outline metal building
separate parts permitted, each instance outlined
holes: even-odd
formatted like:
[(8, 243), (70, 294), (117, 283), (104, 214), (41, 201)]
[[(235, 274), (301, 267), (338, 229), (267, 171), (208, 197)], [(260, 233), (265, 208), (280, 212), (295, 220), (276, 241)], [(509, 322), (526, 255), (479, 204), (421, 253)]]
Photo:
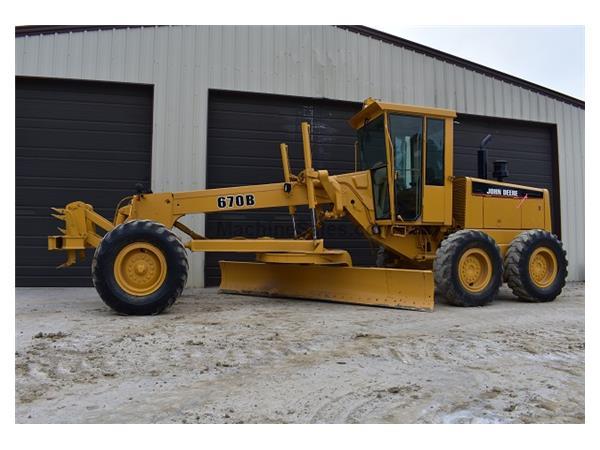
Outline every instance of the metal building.
[[(278, 142), (289, 142), (294, 166), (299, 169), (299, 123), (305, 119), (312, 123), (316, 167), (326, 167), (335, 172), (353, 169), (353, 136), (346, 121), (368, 96), (394, 102), (456, 109), (459, 115), (455, 131), (455, 164), (457, 175), (476, 174), (476, 150), (480, 139), (489, 132), (495, 136), (490, 147), (491, 157), (509, 160), (510, 181), (550, 188), (554, 201), (554, 229), (563, 239), (570, 259), (569, 280), (584, 280), (584, 103), (577, 99), (454, 56), (365, 27), (353, 26), (184, 26), (116, 27), (17, 27), (16, 32), (16, 124), (17, 286), (89, 285), (89, 266), (54, 271), (61, 256), (45, 252), (45, 238), (57, 224), (48, 218), (49, 209), (79, 198), (91, 203), (108, 216), (119, 199), (131, 193), (136, 182), (150, 184), (153, 190), (183, 190), (281, 180)], [(242, 233), (256, 235), (286, 232), (285, 214), (274, 213), (186, 218), (185, 223), (210, 236)], [(345, 245), (360, 264), (372, 257), (371, 249), (343, 223), (329, 232), (330, 246)], [(192, 254), (189, 287), (215, 283), (218, 277), (215, 262), (219, 255)]]

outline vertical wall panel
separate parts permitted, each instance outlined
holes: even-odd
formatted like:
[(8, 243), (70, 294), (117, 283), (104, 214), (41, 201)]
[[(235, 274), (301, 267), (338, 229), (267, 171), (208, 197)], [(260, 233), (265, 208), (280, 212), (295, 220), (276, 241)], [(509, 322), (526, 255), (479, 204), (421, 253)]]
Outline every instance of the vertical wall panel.
[(381, 67), (382, 71), (381, 76), (381, 98), (388, 99), (392, 99), (392, 86), (393, 82), (392, 67), (392, 46), (387, 45), (381, 47)]
[(68, 77), (73, 78), (82, 78), (83, 54), (83, 33), (70, 33), (69, 46), (68, 50), (67, 69)]
[(119, 80), (124, 79), (125, 73), (126, 40), (128, 32), (123, 29), (116, 29), (112, 31), (111, 56), (111, 65), (110, 76), (111, 80)]
[(55, 35), (53, 51), (52, 68), (52, 76), (65, 78), (68, 77), (67, 69), (68, 67), (68, 51), (69, 41), (71, 33), (64, 33)]
[(541, 119), (538, 113), (539, 109), (538, 110), (537, 95), (533, 92), (528, 90), (527, 92), (528, 94), (527, 98), (528, 104), (527, 109), (528, 113), (527, 120), (531, 120), (534, 118), (538, 118), (538, 120), (542, 120)]
[(413, 67), (414, 75), (413, 79), (414, 93), (414, 100), (415, 104), (423, 105), (425, 102), (425, 85), (424, 62), (425, 56), (416, 53), (412, 53)]
[(437, 107), (446, 107), (446, 101), (444, 89), (445, 89), (445, 66), (443, 62), (436, 59), (434, 62), (434, 78), (435, 82), (434, 89), (434, 105)]
[[(154, 84), (154, 106), (152, 184), (154, 190), (197, 189), (205, 187), (207, 106), (209, 89), (226, 89), (360, 101), (369, 96), (412, 104), (422, 104), (455, 109), (460, 112), (555, 123), (558, 131), (558, 157), (563, 238), (570, 258), (570, 280), (583, 279), (584, 275), (584, 111), (551, 98), (425, 55), (331, 26), (226, 26), (170, 27), (163, 26), (126, 29), (79, 32), (16, 38), (15, 47), (16, 75), (94, 79)], [(190, 285), (203, 285), (203, 254), (193, 254)], [(204, 221), (202, 215), (185, 219), (186, 223), (203, 231)]]
[(429, 106), (435, 106), (435, 88), (434, 59), (425, 57), (423, 59), (423, 70), (424, 80), (423, 78), (424, 86), (424, 105)]
[(520, 119), (522, 118), (522, 110), (520, 92), (521, 88), (517, 87), (518, 86), (511, 85), (511, 92), (512, 106), (513, 112), (512, 117)]
[(127, 79), (132, 79), (137, 77), (139, 73), (139, 66), (141, 55), (141, 39), (142, 29), (130, 29), (125, 35), (125, 45), (124, 78)]
[[(39, 53), (37, 57), (37, 62), (38, 66), (32, 71), (17, 70), (16, 73), (44, 74), (47, 76), (52, 76), (53, 54), (53, 50), (55, 38), (54, 34), (50, 35), (46, 35), (40, 38)], [(17, 43), (22, 42), (24, 43), (24, 39), (17, 39)]]
[(503, 117), (513, 117), (513, 107), (512, 94), (511, 85), (503, 81), (502, 82), (502, 97), (504, 105), (504, 112)]
[(15, 67), (16, 73), (35, 73), (37, 68), (35, 67), (29, 69), (24, 66), (25, 52), (24, 48), (29, 37), (26, 36), (21, 38), (16, 39), (15, 46)]
[(484, 79), (482, 75), (478, 73), (474, 73), (474, 81), (475, 103), (474, 108), (475, 114), (481, 115), (485, 114), (485, 103), (486, 99), (485, 94)]
[[(112, 55), (111, 56), (112, 36), (112, 30), (108, 30), (104, 32), (97, 32), (98, 40), (97, 51), (96, 55), (97, 59), (96, 68), (97, 66), (97, 72), (96, 76), (100, 79), (106, 80), (110, 80), (110, 71)], [(55, 38), (55, 47), (57, 42)]]
[(578, 188), (577, 196), (576, 200), (577, 204), (577, 208), (576, 212), (578, 215), (575, 219), (578, 227), (577, 234), (579, 237), (577, 252), (577, 259), (572, 259), (572, 264), (577, 264), (575, 272), (580, 279), (585, 279), (585, 182), (585, 162), (584, 164), (585, 146), (584, 113), (580, 108), (571, 107), (572, 111), (576, 119), (576, 125), (573, 129), (574, 135), (576, 139), (576, 145), (574, 154), (577, 161), (575, 168), (576, 177)]
[(415, 104), (415, 91), (413, 59), (413, 52), (406, 49), (402, 49), (402, 78), (403, 102), (409, 104)]
[(330, 27), (323, 30), (323, 50), (322, 61), (324, 77), (323, 82), (323, 88), (324, 86), (323, 94), (325, 97), (332, 98), (336, 98), (336, 84), (337, 70), (335, 53), (336, 49), (335, 34), (332, 28)]
[(325, 59), (326, 59), (325, 52), (325, 29), (318, 27), (313, 30), (312, 38), (313, 52), (311, 61), (313, 73), (312, 76), (313, 84), (311, 90), (317, 95), (323, 95), (324, 91), (324, 85), (326, 76), (325, 72), (326, 68)]
[[(569, 173), (568, 170), (569, 159), (567, 151), (563, 151), (558, 154), (559, 158), (558, 163), (561, 183), (560, 186), (561, 205), (561, 217), (566, 218), (570, 217), (570, 211), (572, 202), (565, 202), (564, 199), (572, 199), (571, 193), (572, 180), (566, 180), (566, 175)], [(566, 149), (567, 145), (565, 134), (565, 126), (564, 115), (562, 114), (563, 104), (553, 99), (552, 104), (557, 124), (557, 144), (559, 148)], [(571, 248), (570, 241), (574, 241), (575, 237), (571, 232), (572, 224), (571, 220), (563, 220), (561, 224), (561, 230), (563, 239), (568, 248)]]
[(465, 88), (465, 69), (454, 65), (455, 77), (456, 101), (456, 110), (463, 112), (468, 112), (467, 107)]
[(445, 95), (446, 101), (445, 105), (447, 108), (456, 109), (456, 85), (455, 66), (447, 64), (444, 64), (445, 78)]
[(391, 92), (390, 101), (401, 103), (404, 103), (403, 94), (403, 90), (404, 80), (402, 80), (402, 53), (401, 49), (397, 48), (393, 48), (391, 54), (391, 79), (390, 86)]
[(520, 89), (521, 100), (522, 110), (522, 118), (525, 120), (531, 120), (531, 115), (530, 104), (531, 106), (530, 97), (530, 91), (522, 89)]
[(31, 71), (36, 69), (39, 52), (38, 53), (39, 48), (41, 36), (28, 36), (22, 41), (23, 49), (20, 51), (22, 52), (21, 63), (20, 65), (24, 71)]
[(464, 70), (465, 95), (466, 103), (465, 108), (465, 112), (472, 114), (476, 114), (476, 109), (475, 105), (476, 101), (476, 94), (475, 73), (468, 70)]
[[(83, 33), (82, 58), (82, 78), (93, 78), (97, 71), (97, 62), (98, 40), (98, 33), (93, 32), (91, 33), (87, 31)], [(136, 74), (133, 78), (137, 78)]]

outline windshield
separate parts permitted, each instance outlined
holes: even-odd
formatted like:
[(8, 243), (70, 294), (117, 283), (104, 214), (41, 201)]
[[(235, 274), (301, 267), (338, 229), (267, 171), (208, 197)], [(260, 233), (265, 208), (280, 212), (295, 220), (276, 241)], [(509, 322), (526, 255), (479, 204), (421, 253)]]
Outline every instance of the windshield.
[(358, 130), (358, 137), (360, 153), (360, 166), (361, 170), (373, 169), (387, 165), (385, 141), (384, 124), (383, 116), (380, 117), (371, 122), (367, 123), (365, 126)]
[(390, 201), (387, 168), (387, 161), (385, 140), (384, 119), (382, 115), (358, 130), (358, 138), (361, 170), (370, 170), (373, 190), (374, 202), (376, 219), (390, 219)]

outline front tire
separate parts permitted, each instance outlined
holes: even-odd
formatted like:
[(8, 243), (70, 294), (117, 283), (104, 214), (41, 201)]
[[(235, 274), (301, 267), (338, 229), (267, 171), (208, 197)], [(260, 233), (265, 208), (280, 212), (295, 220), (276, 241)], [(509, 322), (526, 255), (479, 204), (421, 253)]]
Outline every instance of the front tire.
[(146, 220), (137, 220), (122, 224), (106, 234), (96, 250), (92, 264), (92, 273), (93, 283), (102, 300), (111, 308), (120, 314), (133, 315), (151, 315), (160, 313), (172, 305), (181, 293), (187, 280), (188, 264), (185, 249), (177, 237), (169, 230), (160, 224)]
[(540, 230), (530, 230), (522, 233), (513, 240), (507, 252), (505, 260), (505, 269), (508, 286), (519, 299), (529, 302), (551, 302), (561, 293), (566, 281), (568, 263), (562, 243), (557, 237), (548, 231)]
[(446, 298), (451, 305), (466, 307), (482, 306), (491, 302), (497, 294), (503, 278), (503, 271), (502, 260), (499, 249), (495, 242), (489, 235), (477, 230), (460, 230), (447, 237), (441, 244), (436, 253), (436, 258), (434, 262), (434, 276), (436, 287), (436, 292)]

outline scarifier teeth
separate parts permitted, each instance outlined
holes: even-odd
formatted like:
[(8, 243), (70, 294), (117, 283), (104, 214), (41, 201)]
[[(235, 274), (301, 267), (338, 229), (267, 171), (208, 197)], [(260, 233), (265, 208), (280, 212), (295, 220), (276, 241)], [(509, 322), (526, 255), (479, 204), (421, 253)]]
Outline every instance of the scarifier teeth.
[(52, 210), (60, 214), (63, 214), (65, 210), (64, 208), (59, 208), (51, 207)]
[(76, 263), (76, 252), (73, 250), (68, 250), (67, 253), (67, 260), (62, 264), (57, 267), (58, 268), (65, 268), (70, 266)]
[(62, 228), (58, 227), (57, 226), (58, 232), (59, 230), (62, 234), (66, 234), (66, 230)]
[(65, 221), (65, 215), (55, 214), (51, 214), (51, 216), (59, 220)]

